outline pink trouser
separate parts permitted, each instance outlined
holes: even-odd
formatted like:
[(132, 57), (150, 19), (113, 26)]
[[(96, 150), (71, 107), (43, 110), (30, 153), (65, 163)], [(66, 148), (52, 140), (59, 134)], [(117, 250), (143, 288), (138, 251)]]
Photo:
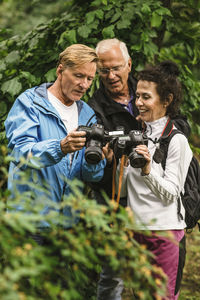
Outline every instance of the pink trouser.
[(174, 242), (165, 237), (158, 235), (158, 232), (152, 232), (152, 236), (146, 236), (142, 234), (135, 233), (134, 238), (141, 244), (145, 244), (148, 250), (150, 250), (155, 256), (154, 262), (157, 266), (161, 267), (166, 274), (168, 278), (168, 282), (167, 287), (168, 293), (167, 297), (163, 298), (163, 300), (177, 300), (178, 298), (181, 280), (184, 266), (185, 262), (185, 256), (186, 252), (185, 247), (185, 239), (184, 230), (171, 230), (174, 236), (174, 240), (177, 242)]

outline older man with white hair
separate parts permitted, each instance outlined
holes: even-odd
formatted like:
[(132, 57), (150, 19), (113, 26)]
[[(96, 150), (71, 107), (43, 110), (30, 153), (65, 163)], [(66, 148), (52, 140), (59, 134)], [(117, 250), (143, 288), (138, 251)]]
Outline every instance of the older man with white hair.
[[(131, 73), (132, 62), (125, 43), (115, 38), (113, 39), (107, 39), (100, 41), (97, 45), (96, 50), (99, 60), (97, 66), (97, 70), (100, 77), (100, 87), (96, 91), (88, 102), (88, 103), (94, 110), (96, 114), (98, 123), (100, 123), (104, 125), (105, 130), (113, 131), (119, 126), (123, 126), (126, 134), (131, 130), (136, 130), (141, 129), (141, 124), (135, 119), (138, 115), (138, 110), (135, 105), (135, 94), (137, 81), (136, 80)], [(110, 268), (105, 265), (101, 273), (98, 285), (98, 300), (121, 300), (121, 296), (123, 289), (123, 280)], [(91, 183), (93, 197), (100, 203), (105, 203), (104, 197), (102, 195), (102, 190), (104, 190), (110, 199), (112, 195), (112, 171), (113, 167), (110, 159), (108, 159), (104, 177), (99, 183)], [(126, 198), (120, 198), (120, 204), (124, 206), (126, 205)]]

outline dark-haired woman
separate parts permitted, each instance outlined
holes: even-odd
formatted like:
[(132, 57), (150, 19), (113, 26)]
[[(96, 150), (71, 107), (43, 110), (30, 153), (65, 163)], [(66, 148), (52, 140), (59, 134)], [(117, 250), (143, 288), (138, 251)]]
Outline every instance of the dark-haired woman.
[[(180, 286), (185, 259), (185, 244), (184, 229), (186, 225), (183, 219), (180, 219), (177, 212), (178, 200), (181, 192), (184, 192), (184, 184), (192, 155), (187, 139), (183, 134), (178, 134), (174, 135), (169, 144), (168, 153), (165, 170), (163, 170), (162, 165), (155, 162), (153, 158), (156, 150), (159, 146), (158, 141), (164, 129), (169, 118), (175, 116), (178, 112), (181, 101), (181, 85), (177, 77), (178, 73), (178, 69), (175, 63), (168, 61), (154, 67), (149, 67), (142, 71), (139, 75), (136, 94), (136, 105), (139, 110), (141, 119), (145, 125), (145, 131), (148, 138), (148, 147), (145, 145), (138, 145), (136, 151), (144, 156), (146, 160), (146, 164), (142, 169), (135, 168), (127, 164), (124, 168), (124, 172), (122, 190), (124, 194), (127, 193), (128, 203), (134, 213), (136, 219), (141, 229), (149, 229), (152, 233), (151, 237), (140, 234), (135, 234), (135, 237), (138, 242), (146, 245), (149, 250), (155, 255), (155, 264), (161, 267), (168, 277), (167, 296), (163, 299), (177, 300)], [(162, 236), (162, 231), (171, 233), (177, 243), (175, 243), (167, 238)], [(184, 215), (183, 206), (180, 212)]]

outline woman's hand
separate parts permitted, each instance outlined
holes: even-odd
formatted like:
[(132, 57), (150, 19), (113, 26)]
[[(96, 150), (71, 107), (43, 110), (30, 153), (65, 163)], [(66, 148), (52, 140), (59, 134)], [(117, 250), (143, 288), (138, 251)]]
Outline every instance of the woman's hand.
[(109, 147), (109, 143), (107, 143), (102, 149), (102, 159), (106, 158), (107, 159), (107, 163), (110, 164), (112, 163), (113, 157), (114, 154), (112, 149)]
[(151, 169), (151, 156), (149, 152), (148, 147), (145, 145), (137, 145), (136, 150), (137, 153), (143, 155), (146, 161), (146, 163), (144, 167), (142, 169), (142, 174), (144, 175), (148, 175), (150, 173)]

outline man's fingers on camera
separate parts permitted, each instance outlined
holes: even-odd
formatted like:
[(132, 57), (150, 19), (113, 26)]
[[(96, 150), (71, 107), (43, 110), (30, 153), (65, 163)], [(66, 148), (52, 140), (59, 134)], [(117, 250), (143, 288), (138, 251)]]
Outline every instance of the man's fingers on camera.
[(84, 131), (76, 131), (73, 133), (77, 136), (83, 137), (84, 136), (85, 137), (86, 136), (86, 132)]
[(85, 144), (86, 140), (86, 132), (84, 131), (73, 131), (69, 133), (67, 137), (68, 143), (70, 143), (70, 142), (75, 144), (75, 143), (79, 144), (79, 143), (83, 144), (81, 143)]
[[(71, 153), (80, 150), (85, 146), (86, 139), (87, 138), (82, 135), (83, 134), (79, 135), (79, 131), (77, 135), (75, 132), (71, 132), (62, 140), (61, 141), (61, 149), (64, 154)], [(80, 133), (82, 133), (81, 131)], [(84, 131), (83, 133), (85, 133)]]
[(85, 137), (86, 136), (86, 132), (84, 131), (79, 131), (75, 130), (71, 132), (67, 135), (69, 136), (76, 137)]

